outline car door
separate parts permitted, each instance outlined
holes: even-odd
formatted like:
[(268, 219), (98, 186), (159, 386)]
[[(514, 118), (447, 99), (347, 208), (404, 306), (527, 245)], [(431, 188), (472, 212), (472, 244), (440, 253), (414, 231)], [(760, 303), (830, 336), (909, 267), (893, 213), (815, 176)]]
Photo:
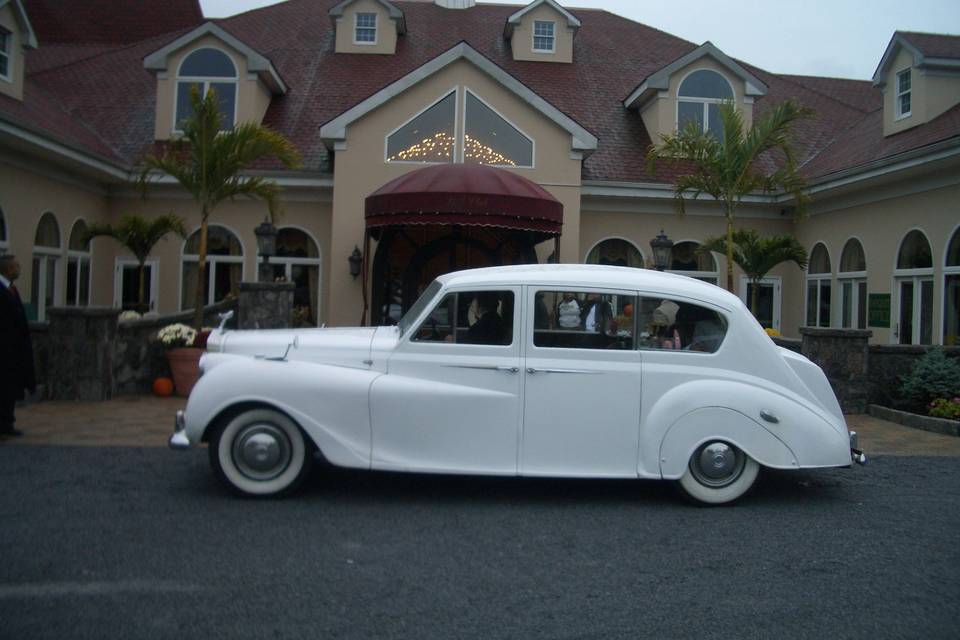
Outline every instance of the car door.
[(637, 297), (634, 292), (579, 289), (560, 291), (555, 288), (530, 286), (526, 289), (527, 308), (541, 311), (526, 314), (524, 344), (524, 407), (520, 465), (522, 475), (637, 477), (641, 386), (641, 358), (635, 346), (635, 324), (632, 312)]
[(518, 312), (519, 286), (448, 291), (421, 323), (403, 336), (387, 364), (387, 374), (377, 379), (371, 389), (372, 467), (380, 469), (505, 474), (516, 474), (520, 417), (520, 321)]

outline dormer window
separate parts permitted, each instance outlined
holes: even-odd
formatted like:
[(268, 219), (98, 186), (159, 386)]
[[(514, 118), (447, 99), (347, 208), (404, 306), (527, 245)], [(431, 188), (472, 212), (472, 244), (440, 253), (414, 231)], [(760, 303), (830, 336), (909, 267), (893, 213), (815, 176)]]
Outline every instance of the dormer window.
[(533, 52), (552, 53), (555, 51), (555, 22), (537, 20), (534, 21), (533, 40)]
[(897, 107), (896, 116), (898, 119), (907, 117), (911, 115), (911, 69), (908, 68), (896, 74), (896, 85), (897, 89), (896, 102)]
[(377, 13), (355, 13), (355, 29), (354, 44), (377, 44), (377, 39), (376, 27), (377, 19)]
[(722, 123), (720, 118), (719, 105), (725, 101), (731, 101), (735, 98), (729, 82), (720, 74), (707, 68), (691, 72), (681, 83), (678, 90), (677, 109), (677, 130), (682, 131), (692, 122), (704, 133), (711, 132), (719, 141), (723, 139)]
[(201, 48), (189, 54), (183, 61), (177, 74), (175, 124), (174, 129), (180, 131), (179, 123), (192, 115), (193, 111), (190, 95), (193, 87), (198, 86), (203, 96), (211, 90), (215, 91), (220, 104), (220, 110), (222, 117), (222, 129), (227, 130), (233, 128), (236, 118), (237, 73), (235, 65), (229, 56), (222, 51), (212, 48)]
[(12, 38), (10, 32), (0, 27), (0, 78), (7, 80), (11, 80), (12, 52)]

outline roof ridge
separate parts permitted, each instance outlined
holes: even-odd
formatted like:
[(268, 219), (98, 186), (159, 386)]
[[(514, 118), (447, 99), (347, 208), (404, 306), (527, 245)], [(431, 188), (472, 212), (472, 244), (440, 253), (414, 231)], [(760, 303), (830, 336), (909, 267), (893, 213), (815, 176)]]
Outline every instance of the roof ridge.
[[(841, 99), (815, 88), (806, 85), (793, 79), (799, 76), (792, 76), (788, 74), (779, 74), (763, 71), (766, 73), (779, 79), (821, 96), (825, 97), (839, 104), (854, 110), (865, 115), (869, 114), (876, 110), (867, 110), (849, 103)], [(806, 76), (813, 78), (819, 78), (819, 76)], [(762, 69), (754, 67), (762, 71)]]
[[(80, 63), (89, 61), (105, 55), (116, 53), (136, 47), (143, 46), (144, 44), (156, 39), (167, 38), (172, 35), (189, 32), (197, 27), (190, 27), (179, 30), (158, 35), (153, 37), (115, 47), (110, 47), (102, 51), (59, 65), (50, 67), (27, 74), (27, 77), (34, 78), (39, 77), (49, 72), (59, 71)], [(98, 43), (87, 43), (88, 46), (93, 45)], [(83, 46), (83, 43), (77, 43), (78, 45)]]

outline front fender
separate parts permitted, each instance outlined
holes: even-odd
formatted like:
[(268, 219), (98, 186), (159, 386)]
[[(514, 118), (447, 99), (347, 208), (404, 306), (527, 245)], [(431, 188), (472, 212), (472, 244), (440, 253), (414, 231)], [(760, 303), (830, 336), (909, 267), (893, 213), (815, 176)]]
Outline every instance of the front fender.
[[(706, 439), (723, 439), (737, 445), (760, 463), (774, 468), (806, 468), (850, 465), (849, 436), (842, 418), (833, 417), (812, 401), (763, 380), (713, 380), (690, 381), (675, 387), (660, 397), (645, 413), (641, 446), (640, 473), (647, 476), (659, 473), (663, 477), (680, 477), (691, 452)], [(775, 421), (763, 420), (762, 414), (772, 417)], [(683, 454), (683, 459), (678, 461), (672, 457)], [(668, 461), (664, 462), (664, 453), (668, 454)]]
[(331, 463), (344, 467), (369, 468), (371, 451), (371, 433), (369, 407), (369, 392), (371, 384), (381, 373), (373, 371), (298, 361), (282, 361), (222, 356), (207, 366), (190, 395), (185, 412), (185, 434), (192, 444), (200, 443), (217, 417), (240, 404), (256, 404), (273, 407), (286, 414), (297, 423)]

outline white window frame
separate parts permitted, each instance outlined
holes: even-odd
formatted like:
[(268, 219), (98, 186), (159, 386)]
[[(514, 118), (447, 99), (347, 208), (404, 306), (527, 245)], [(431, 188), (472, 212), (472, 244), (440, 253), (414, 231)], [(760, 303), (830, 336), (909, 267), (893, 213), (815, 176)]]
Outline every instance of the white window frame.
[(948, 276), (956, 276), (960, 277), (960, 265), (947, 265), (947, 261), (952, 240), (957, 237), (960, 242), (960, 225), (957, 225), (947, 237), (947, 241), (944, 250), (943, 265), (941, 283), (941, 299), (940, 303), (941, 315), (940, 322), (941, 326), (940, 343), (941, 345), (945, 344), (946, 332), (946, 285)]
[[(767, 276), (759, 280), (759, 286), (769, 285), (773, 287), (773, 306), (772, 329), (778, 332), (781, 332), (781, 325), (782, 285), (782, 278), (779, 276)], [(748, 285), (752, 283), (749, 276), (741, 274), (740, 279), (739, 296), (742, 302), (749, 308), (750, 302), (748, 295)]]
[(725, 81), (730, 88), (733, 102), (736, 100), (736, 92), (728, 79), (722, 74), (713, 69), (697, 68), (686, 73), (677, 85), (674, 128), (675, 132), (679, 133), (679, 106), (681, 102), (702, 104), (703, 114), (703, 124), (702, 133), (709, 131), (709, 105), (714, 104), (721, 104), (729, 100), (723, 99), (687, 96), (680, 96), (679, 91), (684, 81), (691, 75), (696, 72), (706, 70), (717, 74)]
[[(212, 255), (208, 253), (206, 257), (206, 276), (208, 280), (208, 295), (203, 306), (208, 306), (215, 303), (212, 299), (215, 294), (215, 272), (218, 264), (241, 264), (241, 282), (246, 280), (247, 265), (244, 259), (247, 253), (240, 235), (233, 229), (225, 225), (218, 223), (214, 226), (222, 227), (235, 236), (240, 247), (241, 255), (234, 256)], [(185, 247), (192, 235), (199, 232), (199, 227), (187, 235), (181, 246), (180, 267), (180, 274), (178, 288), (178, 308), (180, 312), (194, 309), (191, 307), (183, 308), (183, 284), (184, 266), (187, 262), (199, 264), (199, 254), (185, 254)]]
[[(437, 98), (384, 136), (384, 163), (389, 164), (433, 165), (456, 164), (460, 153), (457, 148), (457, 143), (462, 139), (461, 124), (461, 116), (460, 103), (463, 102), (460, 97), (459, 86), (455, 86), (443, 92), (438, 99)], [(440, 102), (448, 98), (451, 93), (455, 93), (454, 112), (454, 146), (453, 155), (450, 162), (399, 160), (389, 160), (388, 143), (390, 136), (399, 131), (421, 115), (435, 106)]]
[(0, 49), (0, 58), (6, 59), (7, 73), (0, 73), (0, 79), (11, 83), (14, 76), (13, 33), (0, 26), (0, 36), (3, 36), (3, 45)]
[(468, 93), (476, 99), (513, 128), (531, 143), (531, 165), (484, 165), (489, 166), (514, 169), (536, 169), (536, 143), (534, 138), (529, 135), (513, 122), (507, 118), (499, 111), (475, 92), (466, 87), (464, 89), (464, 98), (462, 101), (462, 116), (459, 120), (463, 122), (463, 130), (461, 133), (459, 157), (460, 164), (465, 162), (466, 130), (466, 94)]
[[(205, 97), (211, 83), (224, 84), (231, 83), (235, 86), (233, 123), (233, 127), (237, 127), (240, 97), (239, 71), (235, 60), (229, 53), (217, 47), (209, 46), (201, 46), (192, 50), (181, 58), (174, 80), (173, 91), (173, 98), (172, 131), (177, 134), (184, 133), (178, 127), (177, 111), (180, 86), (181, 81), (196, 84), (201, 84), (201, 95)], [(184, 62), (194, 53), (203, 49), (211, 49), (226, 55), (233, 65), (235, 74), (233, 78), (219, 77), (189, 76), (181, 76), (180, 69)], [(230, 129), (220, 129), (225, 132)]]
[[(374, 46), (378, 44), (379, 28), (379, 15), (375, 12), (356, 12), (354, 16), (353, 44), (361, 46)], [(373, 33), (373, 40), (358, 40), (358, 35), (361, 29), (368, 31), (372, 29)], [(361, 27), (359, 23), (361, 16), (373, 16), (373, 27), (365, 26)]]
[[(710, 251), (712, 259), (718, 270), (712, 271), (676, 270), (666, 269), (665, 272), (694, 278), (706, 282), (708, 277), (712, 280), (709, 283), (719, 287), (720, 276), (718, 254)], [(674, 246), (683, 243), (694, 243), (702, 247), (702, 242), (692, 239), (680, 239), (675, 242)]]
[[(292, 269), (294, 265), (312, 267), (316, 267), (318, 271), (317, 284), (317, 301), (316, 318), (318, 326), (322, 325), (321, 319), (323, 263), (322, 258), (322, 248), (312, 233), (302, 227), (290, 225), (286, 225), (277, 229), (279, 231), (283, 229), (294, 229), (303, 233), (316, 245), (318, 254), (317, 258), (304, 258), (271, 256), (268, 260), (269, 265), (284, 265), (284, 275), (288, 282), (292, 282)], [(260, 277), (259, 265), (262, 257), (258, 255), (256, 272), (258, 281)]]
[(643, 265), (647, 264), (647, 257), (639, 246), (631, 240), (622, 236), (609, 236), (602, 238), (589, 247), (585, 253), (582, 260), (582, 264), (600, 264), (587, 262), (591, 253), (601, 244), (610, 240), (619, 240), (627, 243), (633, 247), (639, 254)]
[[(810, 273), (808, 268), (804, 281), (804, 293), (803, 322), (801, 326), (816, 328), (831, 328), (834, 324), (834, 315), (836, 311), (833, 301), (833, 296), (835, 288), (833, 284), (833, 266), (834, 262), (826, 242), (821, 240), (815, 242), (808, 255), (811, 261), (817, 247), (822, 245), (827, 255), (827, 259), (830, 266), (830, 271), (825, 273)], [(827, 324), (823, 326), (820, 322), (820, 306), (822, 302), (822, 285), (825, 281), (830, 284), (830, 300), (827, 301), (830, 306)], [(809, 308), (810, 300), (809, 286), (810, 282), (816, 282), (816, 305), (815, 324), (808, 324), (807, 312)]]
[[(556, 22), (548, 20), (534, 20), (531, 32), (532, 36), (531, 47), (533, 53), (544, 53), (551, 54), (556, 52)], [(537, 48), (537, 38), (545, 38), (549, 37), (551, 45), (549, 49), (541, 48)], [(550, 35), (537, 34), (537, 25), (550, 25)]]
[[(123, 276), (124, 268), (129, 266), (138, 267), (139, 263), (134, 257), (117, 257), (115, 261), (114, 294), (113, 292), (113, 307), (122, 309)], [(158, 299), (159, 287), (159, 277), (160, 261), (156, 258), (148, 258), (143, 265), (150, 268), (150, 276), (148, 304), (148, 312), (156, 312)]]
[[(83, 252), (68, 249), (66, 274), (69, 279), (70, 264), (76, 262), (78, 266), (77, 269), (75, 287), (78, 296), (81, 289), (82, 267), (86, 262), (88, 272), (87, 277), (87, 284), (88, 300), (86, 305), (80, 304), (76, 299), (72, 300), (66, 300), (66, 305), (76, 307), (81, 306), (90, 306), (92, 295), (92, 254), (89, 252)], [(65, 292), (69, 292), (69, 286), (66, 286)]]
[[(53, 287), (52, 298), (54, 306), (62, 304), (62, 278), (64, 247), (64, 237), (60, 223), (53, 212), (48, 210), (42, 213), (37, 224), (48, 214), (52, 216), (57, 226), (59, 242), (59, 247), (51, 247), (32, 244), (31, 267), (36, 256), (42, 257), (39, 273), (32, 273), (31, 294), (31, 302), (36, 312), (36, 319), (41, 322), (46, 320), (47, 267), (49, 259), (53, 258)], [(37, 286), (37, 300), (33, 299), (32, 291), (34, 282)]]
[[(918, 227), (911, 227), (903, 233), (896, 247), (896, 251), (893, 257), (891, 323), (889, 339), (891, 344), (899, 344), (901, 308), (901, 282), (912, 280), (914, 284), (914, 306), (911, 312), (913, 331), (909, 344), (919, 344), (921, 309), (921, 289), (923, 281), (932, 281), (933, 295), (936, 296), (936, 281), (933, 267), (935, 263), (932, 254), (933, 248), (928, 235), (924, 230)], [(900, 269), (896, 267), (905, 241), (913, 231), (918, 231), (923, 237), (931, 251), (931, 268), (918, 268)], [(937, 344), (935, 336), (931, 325), (931, 344)], [(931, 323), (935, 323), (937, 318), (934, 307), (931, 317)], [(942, 327), (941, 329), (941, 344), (942, 342)]]
[[(866, 271), (862, 272), (839, 272), (837, 278), (837, 286), (840, 303), (837, 309), (837, 318), (836, 323), (840, 328), (847, 329), (867, 329), (866, 325), (862, 327), (858, 326), (859, 311), (862, 306), (867, 304), (867, 300), (861, 300), (859, 293), (859, 285), (867, 283)], [(851, 326), (846, 326), (843, 313), (844, 306), (847, 300), (847, 297), (844, 291), (844, 284), (851, 284), (851, 297), (850, 301), (851, 313)], [(869, 297), (869, 290), (867, 294)]]
[[(909, 117), (912, 113), (912, 77), (911, 68), (909, 67), (896, 73), (895, 78), (895, 111), (897, 120)], [(910, 100), (910, 110), (905, 112), (901, 112), (901, 97), (905, 95), (909, 96)], [(901, 78), (905, 75), (909, 78), (910, 86), (906, 91), (901, 90)]]

